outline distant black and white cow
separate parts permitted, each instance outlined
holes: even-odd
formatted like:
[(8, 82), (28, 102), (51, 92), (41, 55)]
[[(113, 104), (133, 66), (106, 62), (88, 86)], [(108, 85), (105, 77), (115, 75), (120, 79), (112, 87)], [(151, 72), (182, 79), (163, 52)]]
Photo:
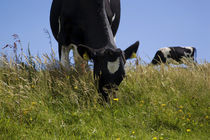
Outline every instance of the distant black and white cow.
[(168, 63), (173, 63), (174, 61), (179, 63), (179, 64), (183, 63), (183, 59), (190, 60), (191, 60), (195, 61), (196, 53), (196, 48), (192, 47), (183, 47), (177, 46), (179, 47), (168, 47), (159, 49), (156, 53), (151, 63), (153, 64)]
[[(69, 66), (69, 52), (72, 48), (74, 51), (74, 56), (75, 62), (82, 57), (82, 58), (87, 60), (89, 59), (93, 60), (94, 64), (94, 77), (98, 84), (98, 90), (103, 96), (106, 101), (109, 101), (108, 94), (104, 89), (111, 89), (119, 85), (123, 79), (125, 75), (124, 65), (125, 65), (127, 59), (131, 58), (137, 51), (139, 45), (138, 41), (129, 47), (124, 51), (116, 47), (116, 44), (114, 40), (119, 24), (120, 20), (120, 0), (53, 0), (51, 9), (50, 18), (50, 22), (52, 31), (55, 38), (58, 42), (59, 50), (59, 56), (61, 63), (65, 66)], [(79, 57), (75, 54), (77, 53), (81, 56)]]

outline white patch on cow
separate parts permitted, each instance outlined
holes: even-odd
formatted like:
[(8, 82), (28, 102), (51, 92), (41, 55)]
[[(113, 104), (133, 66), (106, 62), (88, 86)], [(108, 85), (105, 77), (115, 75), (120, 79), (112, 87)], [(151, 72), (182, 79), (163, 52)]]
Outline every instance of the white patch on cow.
[(184, 52), (185, 57), (190, 57), (191, 56), (193, 52), (193, 48), (191, 47), (184, 47), (185, 49), (189, 49), (190, 51), (190, 53), (188, 53)]
[(170, 54), (171, 49), (166, 47), (167, 48), (161, 48), (159, 49), (163, 54), (165, 58), (168, 58), (168, 54), (169, 56)]
[(116, 15), (115, 12), (112, 18), (112, 23), (115, 19)]
[(193, 51), (193, 47), (183, 47), (192, 51)]
[(161, 48), (159, 49), (163, 54), (166, 59), (166, 62), (169, 63), (173, 62), (174, 60), (173, 59), (168, 57), (169, 55), (170, 57), (170, 53), (171, 49), (167, 47), (165, 48)]
[(109, 72), (109, 73), (113, 74), (117, 71), (118, 71), (120, 64), (120, 58), (119, 57), (113, 62), (108, 62), (107, 64), (107, 68)]
[(63, 66), (68, 68), (70, 64), (69, 55), (70, 50), (76, 46), (73, 44), (71, 44), (67, 46), (62, 46), (61, 51), (61, 63)]

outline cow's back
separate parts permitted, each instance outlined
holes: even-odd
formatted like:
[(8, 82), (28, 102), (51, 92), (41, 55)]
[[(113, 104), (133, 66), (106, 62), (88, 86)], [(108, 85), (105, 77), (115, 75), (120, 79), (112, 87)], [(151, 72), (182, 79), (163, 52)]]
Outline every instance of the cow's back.
[[(80, 14), (80, 10), (84, 9), (86, 6), (85, 2), (88, 2), (85, 0), (53, 0), (50, 13), (50, 23), (52, 31), (53, 34), (56, 39), (59, 31), (59, 17), (63, 15), (61, 14), (66, 14), (63, 16), (68, 16), (69, 18), (78, 16)], [(105, 0), (106, 2), (106, 9), (107, 17), (109, 20), (110, 25), (112, 30), (113, 36), (115, 36), (119, 26), (120, 20), (120, 14), (121, 10), (120, 5), (120, 0)], [(80, 5), (80, 7), (76, 7), (79, 5)], [(82, 7), (84, 8), (80, 9), (82, 5)], [(77, 23), (75, 24), (79, 24), (81, 23)], [(100, 0), (102, 1), (104, 0)], [(87, 11), (86, 13), (88, 13)]]

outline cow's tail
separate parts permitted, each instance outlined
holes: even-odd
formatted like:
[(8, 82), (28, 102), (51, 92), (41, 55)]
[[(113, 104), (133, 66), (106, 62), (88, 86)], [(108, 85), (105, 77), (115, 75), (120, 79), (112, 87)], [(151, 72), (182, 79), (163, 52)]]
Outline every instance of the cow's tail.
[(196, 64), (197, 62), (197, 50), (198, 49), (194, 48), (194, 60)]
[(61, 62), (61, 53), (62, 45), (59, 43), (58, 42), (58, 47), (59, 59)]

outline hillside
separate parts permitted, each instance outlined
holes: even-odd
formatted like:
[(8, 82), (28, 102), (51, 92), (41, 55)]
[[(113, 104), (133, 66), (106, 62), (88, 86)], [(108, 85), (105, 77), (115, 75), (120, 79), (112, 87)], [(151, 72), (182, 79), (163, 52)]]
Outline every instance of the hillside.
[(210, 95), (210, 63), (196, 65), (185, 68), (181, 67), (166, 67), (162, 66), (158, 67), (146, 66), (140, 65), (136, 67), (131, 66), (127, 68), (127, 76), (121, 84), (118, 93), (118, 100), (113, 100), (110, 104), (102, 103), (95, 87), (91, 72), (79, 76), (75, 71), (66, 71), (61, 69), (55, 65), (55, 60), (45, 56), (45, 63), (39, 58), (29, 59), (26, 65), (7, 62), (1, 62), (0, 71), (0, 139), (97, 139), (114, 139), (118, 140), (123, 139), (163, 140), (167, 139), (198, 140), (198, 139), (205, 140), (209, 139), (209, 135)]

